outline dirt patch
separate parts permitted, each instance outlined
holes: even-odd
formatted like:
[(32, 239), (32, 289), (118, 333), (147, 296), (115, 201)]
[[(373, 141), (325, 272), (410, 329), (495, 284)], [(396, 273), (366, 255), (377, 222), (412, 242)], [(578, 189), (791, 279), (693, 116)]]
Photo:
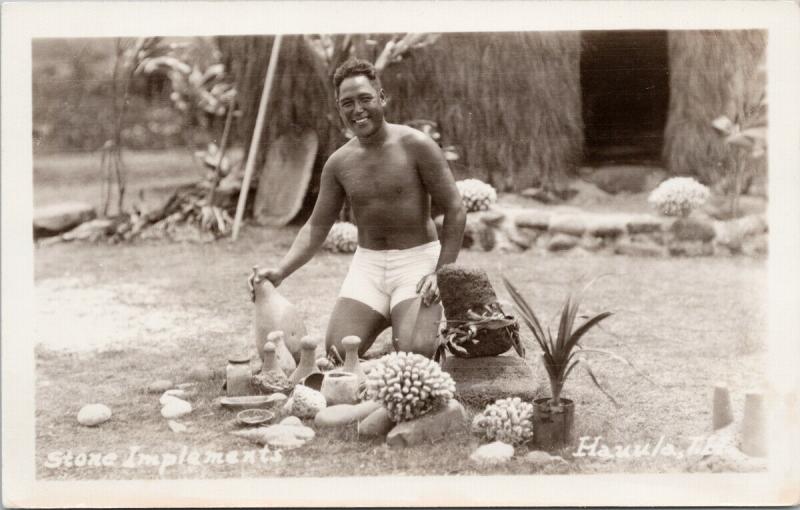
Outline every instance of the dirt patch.
[(207, 310), (197, 307), (188, 307), (174, 302), (174, 296), (158, 286), (135, 283), (123, 283), (115, 285), (103, 285), (86, 278), (65, 277), (45, 280), (36, 284), (36, 319), (34, 329), (37, 346), (52, 350), (79, 352), (113, 349), (132, 346), (142, 349), (155, 349), (174, 348), (181, 339), (211, 332), (224, 332), (230, 329), (231, 324), (208, 314)]

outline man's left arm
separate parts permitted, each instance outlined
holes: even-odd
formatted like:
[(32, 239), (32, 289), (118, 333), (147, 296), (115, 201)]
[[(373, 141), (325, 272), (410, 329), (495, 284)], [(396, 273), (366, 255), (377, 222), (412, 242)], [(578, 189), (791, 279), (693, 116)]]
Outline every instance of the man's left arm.
[[(420, 133), (421, 136), (415, 137), (413, 143), (419, 174), (433, 202), (444, 212), (444, 218), (441, 239), (441, 252), (436, 266), (437, 270), (444, 265), (456, 261), (462, 242), (466, 219), (466, 212), (463, 202), (448, 164), (439, 146), (426, 135)], [(426, 305), (439, 300), (438, 287), (435, 274), (425, 276), (420, 282), (417, 289)]]

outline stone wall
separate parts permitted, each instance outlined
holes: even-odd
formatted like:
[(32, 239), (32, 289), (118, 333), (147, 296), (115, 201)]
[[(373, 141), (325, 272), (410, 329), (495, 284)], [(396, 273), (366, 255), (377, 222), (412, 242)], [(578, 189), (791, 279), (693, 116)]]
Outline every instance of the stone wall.
[[(729, 256), (737, 255), (762, 256), (767, 254), (767, 223), (765, 214), (755, 214), (727, 221), (720, 221), (697, 214), (686, 218), (670, 218), (647, 214), (558, 212), (537, 208), (503, 208), (496, 206), (487, 211), (468, 213), (463, 248), (482, 251), (531, 251), (538, 254), (572, 254), (591, 253), (636, 256)], [(442, 217), (436, 217), (437, 226), (441, 229)]]

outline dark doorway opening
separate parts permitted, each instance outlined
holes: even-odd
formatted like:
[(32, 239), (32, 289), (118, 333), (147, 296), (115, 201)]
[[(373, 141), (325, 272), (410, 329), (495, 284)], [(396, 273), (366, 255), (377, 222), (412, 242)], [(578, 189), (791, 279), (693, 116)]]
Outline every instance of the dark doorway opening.
[(607, 164), (660, 164), (669, 97), (669, 72), (667, 31), (587, 31), (582, 33), (581, 80), (583, 114), (585, 129), (585, 164), (592, 166)]

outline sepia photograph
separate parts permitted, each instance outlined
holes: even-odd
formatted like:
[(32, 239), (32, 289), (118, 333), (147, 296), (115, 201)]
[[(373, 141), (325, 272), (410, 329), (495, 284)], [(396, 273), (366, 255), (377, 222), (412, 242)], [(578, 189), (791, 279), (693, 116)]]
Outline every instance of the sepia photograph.
[(3, 484), (6, 506), (507, 506), (642, 504), (797, 504), (797, 339), (797, 239), (797, 87), (798, 9), (792, 2), (765, 2), (760, 10), (737, 9), (737, 2), (701, 2), (690, 21), (684, 4), (584, 2), (586, 13), (571, 2), (533, 2), (481, 19), (492, 7), (481, 2), (303, 2), (193, 3), (65, 4), (3, 11)]

